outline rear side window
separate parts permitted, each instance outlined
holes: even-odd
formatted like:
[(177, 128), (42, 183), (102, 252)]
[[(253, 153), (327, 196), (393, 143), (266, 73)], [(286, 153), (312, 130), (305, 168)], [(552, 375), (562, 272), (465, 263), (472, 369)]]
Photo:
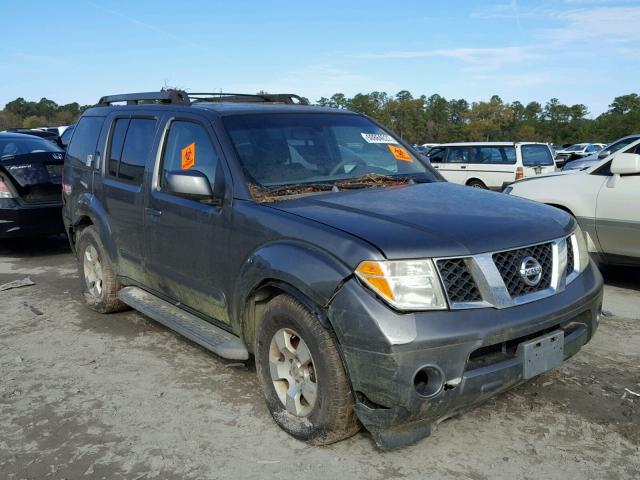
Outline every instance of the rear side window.
[(82, 117), (77, 124), (73, 133), (70, 144), (68, 147), (66, 158), (69, 161), (73, 161), (85, 164), (87, 160), (87, 155), (94, 155), (96, 151), (98, 138), (104, 121), (104, 117)]
[(485, 164), (516, 164), (516, 158), (515, 147), (509, 146), (484, 146), (482, 147), (474, 147), (472, 150), (472, 163)]
[(449, 163), (469, 163), (469, 149), (466, 147), (449, 147), (448, 150), (446, 162)]
[(153, 139), (157, 121), (153, 119), (146, 119), (135, 118), (131, 119), (117, 119), (114, 124), (109, 151), (108, 174), (125, 182), (139, 185), (143, 183), (145, 164), (153, 144)]
[(213, 189), (218, 161), (218, 157), (205, 129), (198, 124), (186, 121), (174, 121), (171, 125), (167, 135), (162, 161), (162, 166), (160, 182), (160, 188), (165, 189), (165, 177), (167, 172), (186, 170), (197, 170), (206, 175)]
[(544, 145), (521, 145), (521, 152), (523, 165), (528, 167), (537, 166), (550, 166), (554, 165), (554, 160), (548, 147)]

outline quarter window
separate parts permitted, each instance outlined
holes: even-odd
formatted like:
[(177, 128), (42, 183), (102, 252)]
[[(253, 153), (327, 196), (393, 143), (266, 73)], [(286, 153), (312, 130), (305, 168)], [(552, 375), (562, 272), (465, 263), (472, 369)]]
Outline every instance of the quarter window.
[(77, 125), (66, 155), (67, 160), (78, 162), (85, 164), (88, 155), (94, 155), (96, 151), (98, 138), (104, 121), (104, 117), (82, 117), (79, 121)]
[(213, 189), (218, 161), (218, 157), (207, 133), (203, 127), (195, 123), (186, 121), (174, 121), (171, 125), (167, 135), (162, 161), (160, 184), (160, 189), (166, 189), (166, 174), (173, 171), (190, 170), (196, 170), (206, 175)]

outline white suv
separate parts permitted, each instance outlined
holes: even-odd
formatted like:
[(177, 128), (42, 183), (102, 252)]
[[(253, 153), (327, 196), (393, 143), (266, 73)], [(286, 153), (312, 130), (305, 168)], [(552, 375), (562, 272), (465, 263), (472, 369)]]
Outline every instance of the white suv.
[(547, 144), (528, 142), (467, 142), (442, 144), (431, 149), (428, 155), (431, 163), (448, 181), (479, 188), (486, 188), (499, 191), (516, 180), (536, 175), (555, 172), (557, 170), (551, 150)]
[(640, 139), (618, 152), (610, 155), (593, 166), (582, 171), (564, 172), (560, 174), (517, 182), (506, 188), (505, 192), (558, 207), (574, 215), (585, 233), (589, 250), (597, 255), (603, 263), (634, 265), (640, 266)]

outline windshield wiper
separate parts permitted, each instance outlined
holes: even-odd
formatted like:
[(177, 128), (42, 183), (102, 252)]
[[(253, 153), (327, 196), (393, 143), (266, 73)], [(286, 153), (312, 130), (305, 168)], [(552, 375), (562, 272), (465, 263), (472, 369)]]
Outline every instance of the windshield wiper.
[(348, 189), (351, 188), (364, 188), (368, 186), (374, 186), (403, 185), (416, 183), (411, 177), (399, 175), (398, 176), (392, 175), (385, 175), (374, 173), (370, 173), (359, 177), (336, 181), (335, 184), (336, 186)]
[(319, 182), (317, 183), (307, 183), (284, 185), (277, 185), (273, 187), (266, 187), (253, 184), (249, 184), (249, 188), (254, 198), (260, 201), (274, 201), (278, 197), (292, 195), (296, 195), (321, 192), (326, 191), (331, 191), (335, 189), (334, 183)]

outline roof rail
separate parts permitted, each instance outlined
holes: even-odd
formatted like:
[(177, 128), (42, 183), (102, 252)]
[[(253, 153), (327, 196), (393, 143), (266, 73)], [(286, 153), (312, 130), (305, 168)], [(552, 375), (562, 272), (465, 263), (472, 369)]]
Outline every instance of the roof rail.
[(121, 94), (105, 96), (101, 97), (97, 105), (100, 106), (109, 106), (115, 103), (124, 102), (128, 105), (135, 105), (147, 103), (177, 104), (188, 105), (192, 103), (209, 102), (238, 102), (275, 103), (307, 105), (309, 104), (307, 100), (295, 94), (271, 94), (265, 93), (251, 94), (229, 93), (188, 93), (182, 90), (168, 89), (157, 92), (148, 92)]
[(212, 93), (187, 93), (188, 97), (193, 103), (206, 102), (251, 102), (262, 103), (260, 102), (308, 105), (308, 101), (300, 96), (295, 94), (271, 94), (267, 93), (247, 94), (219, 92)]
[(98, 106), (108, 106), (114, 103), (121, 102), (126, 102), (127, 105), (137, 105), (141, 103), (156, 103), (179, 104), (189, 104), (191, 103), (187, 93), (181, 90), (168, 89), (157, 92), (147, 92), (124, 94), (111, 95), (101, 97), (98, 103)]

